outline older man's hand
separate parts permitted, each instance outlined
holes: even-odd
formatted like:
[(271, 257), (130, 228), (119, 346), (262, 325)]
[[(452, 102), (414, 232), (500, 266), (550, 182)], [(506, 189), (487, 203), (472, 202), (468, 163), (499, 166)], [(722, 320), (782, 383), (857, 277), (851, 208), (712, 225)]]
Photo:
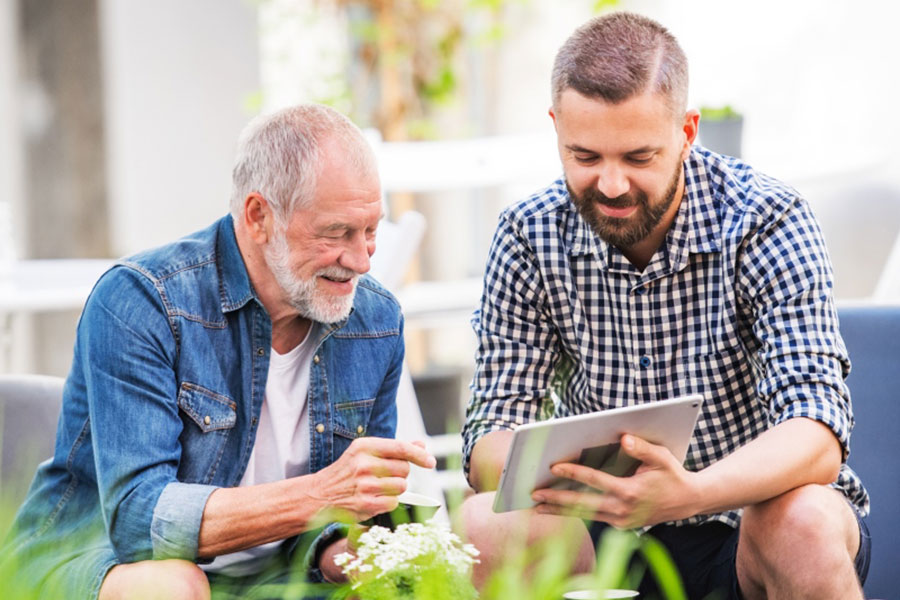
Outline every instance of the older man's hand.
[(424, 443), (372, 437), (365, 437), (354, 440), (346, 451), (333, 463), (316, 474), (315, 485), (307, 491), (309, 497), (322, 502), (324, 507), (348, 512), (356, 521), (362, 521), (379, 514), (391, 511), (398, 506), (397, 496), (407, 490), (407, 480), (411, 463), (424, 468), (434, 468), (437, 459), (425, 450)]

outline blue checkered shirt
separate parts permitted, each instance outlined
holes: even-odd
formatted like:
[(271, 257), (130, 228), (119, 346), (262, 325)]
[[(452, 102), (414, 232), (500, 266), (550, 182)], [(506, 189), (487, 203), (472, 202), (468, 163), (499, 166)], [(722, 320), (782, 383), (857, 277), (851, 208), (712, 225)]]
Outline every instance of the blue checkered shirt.
[[(571, 203), (563, 179), (502, 213), (488, 258), (481, 304), (471, 320), (477, 338), (476, 367), (464, 433), (464, 466), (467, 472), (474, 442), (491, 431), (513, 429), (527, 422), (643, 403), (695, 393), (706, 398), (684, 463), (687, 470), (701, 470), (742, 446), (773, 425), (798, 416), (821, 421), (835, 432), (847, 456), (853, 419), (848, 390), (843, 381), (849, 370), (847, 351), (839, 334), (832, 292), (832, 270), (820, 230), (807, 203), (794, 190), (740, 162), (694, 146), (684, 165), (686, 193), (664, 243), (641, 272), (617, 250), (596, 236)], [(855, 473), (844, 463), (835, 485), (865, 515), (868, 511), (868, 495)], [(697, 523), (713, 519), (738, 526), (740, 510), (692, 518), (680, 523)]]

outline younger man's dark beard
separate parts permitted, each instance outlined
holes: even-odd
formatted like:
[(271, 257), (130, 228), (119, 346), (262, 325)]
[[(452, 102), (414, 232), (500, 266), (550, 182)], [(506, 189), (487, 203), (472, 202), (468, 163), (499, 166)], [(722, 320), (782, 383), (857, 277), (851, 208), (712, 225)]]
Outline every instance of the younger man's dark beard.
[[(628, 248), (647, 237), (659, 223), (674, 201), (681, 175), (682, 165), (680, 160), (661, 201), (651, 205), (646, 193), (642, 190), (612, 198), (607, 197), (595, 187), (590, 187), (580, 194), (576, 194), (566, 179), (566, 184), (570, 197), (581, 215), (599, 237), (609, 244), (618, 248)], [(597, 203), (616, 208), (621, 208), (637, 205), (637, 211), (635, 215), (626, 219), (607, 217), (600, 212)]]

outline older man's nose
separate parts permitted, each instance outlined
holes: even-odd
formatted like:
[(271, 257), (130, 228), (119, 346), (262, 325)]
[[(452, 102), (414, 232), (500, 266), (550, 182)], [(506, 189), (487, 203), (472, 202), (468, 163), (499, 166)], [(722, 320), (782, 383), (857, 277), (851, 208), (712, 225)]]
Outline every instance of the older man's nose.
[(371, 255), (374, 251), (374, 242), (361, 235), (358, 239), (354, 239), (351, 245), (345, 250), (341, 256), (340, 263), (343, 267), (354, 271), (359, 274), (367, 273), (370, 269), (370, 259)]

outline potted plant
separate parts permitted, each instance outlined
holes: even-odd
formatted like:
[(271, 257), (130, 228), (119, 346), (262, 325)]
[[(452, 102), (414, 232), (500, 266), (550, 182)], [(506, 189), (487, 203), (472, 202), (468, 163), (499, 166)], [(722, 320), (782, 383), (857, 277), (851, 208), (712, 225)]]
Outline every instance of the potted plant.
[(700, 122), (699, 135), (701, 145), (718, 153), (741, 158), (743, 115), (737, 111), (730, 105), (721, 106), (701, 106), (700, 111)]

